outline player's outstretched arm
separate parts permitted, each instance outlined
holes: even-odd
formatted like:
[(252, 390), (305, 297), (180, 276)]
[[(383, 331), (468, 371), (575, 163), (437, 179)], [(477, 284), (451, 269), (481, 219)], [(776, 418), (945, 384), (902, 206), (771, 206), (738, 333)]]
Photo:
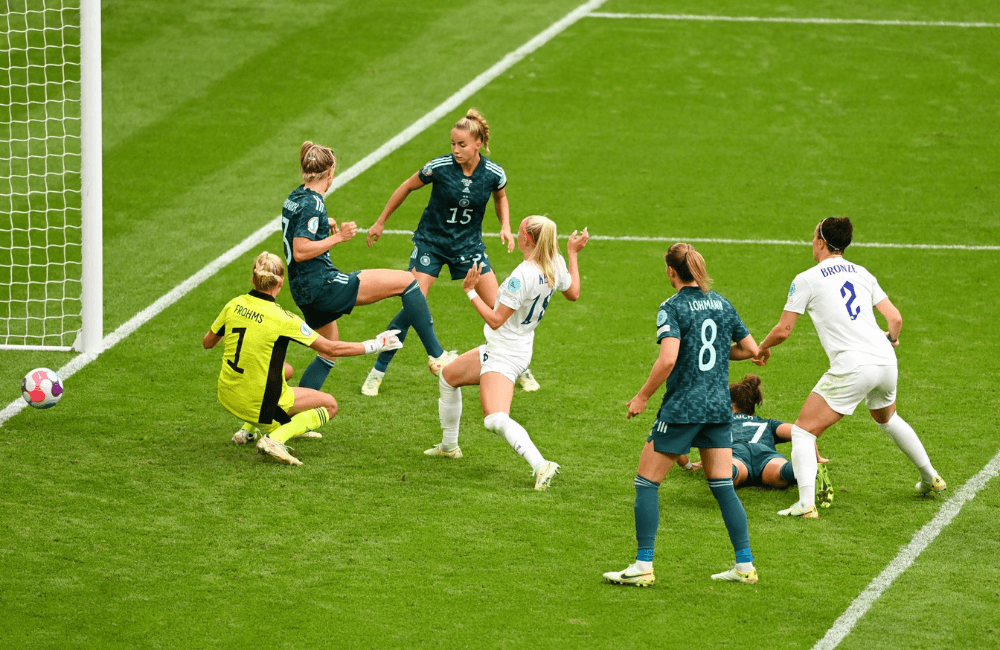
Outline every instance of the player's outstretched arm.
[(751, 359), (756, 357), (758, 353), (758, 346), (751, 334), (735, 343), (731, 347), (729, 359), (735, 361)]
[(783, 311), (779, 321), (759, 345), (757, 353), (754, 356), (754, 363), (761, 366), (765, 365), (770, 356), (770, 348), (782, 343), (790, 337), (799, 316), (797, 312)]
[(403, 345), (398, 338), (399, 330), (389, 330), (379, 334), (373, 339), (359, 343), (339, 341), (332, 341), (320, 336), (309, 346), (320, 353), (330, 357), (358, 356), (366, 354), (378, 353), (384, 351), (401, 349)]
[(383, 232), (385, 224), (390, 216), (399, 208), (411, 192), (421, 188), (425, 185), (419, 178), (418, 172), (414, 174), (401, 184), (390, 197), (380, 216), (367, 232), (367, 244), (370, 249), (381, 236)]
[(589, 240), (589, 234), (586, 226), (579, 235), (575, 229), (570, 236), (567, 246), (568, 253), (567, 264), (572, 280), (570, 287), (562, 293), (569, 301), (577, 301), (580, 295), (581, 283), (578, 262), (578, 252), (586, 245)]
[(496, 330), (508, 320), (515, 310), (505, 305), (498, 303), (495, 310), (485, 303), (475, 290), (481, 276), (482, 264), (477, 263), (472, 265), (463, 282), (463, 289), (479, 314), (491, 329)]

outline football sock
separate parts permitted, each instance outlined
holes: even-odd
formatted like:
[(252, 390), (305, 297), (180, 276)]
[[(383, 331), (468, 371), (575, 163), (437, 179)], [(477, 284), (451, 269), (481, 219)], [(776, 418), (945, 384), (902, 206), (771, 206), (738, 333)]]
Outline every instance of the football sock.
[(442, 429), (442, 443), (446, 445), (458, 444), (459, 428), (462, 410), (462, 400), (460, 388), (456, 388), (449, 385), (442, 371), (439, 375), (439, 387), (440, 391), (439, 406), (439, 417)]
[[(406, 316), (405, 309), (397, 313), (390, 322), (386, 329), (391, 330), (395, 329), (399, 330), (398, 338), (402, 343), (405, 339), (410, 327), (410, 323)], [(398, 350), (388, 350), (380, 353), (373, 368), (384, 373)]]
[(809, 432), (793, 424), (792, 431), (792, 450), (791, 457), (794, 474), (797, 480), (799, 492), (799, 503), (806, 507), (815, 506), (815, 486), (818, 463), (816, 456), (816, 437)]
[(401, 297), (406, 317), (418, 335), (429, 356), (434, 357), (440, 357), (444, 351), (437, 338), (434, 330), (432, 317), (425, 297), (421, 291), (415, 279), (403, 293)]
[(923, 479), (928, 482), (932, 482), (935, 477), (936, 473), (922, 444), (912, 427), (895, 412), (888, 423), (878, 425), (896, 444), (919, 470)]
[(335, 361), (326, 359), (317, 355), (304, 371), (299, 383), (299, 387), (312, 388), (310, 389), (320, 390), (325, 382), (331, 370), (335, 365)]
[(491, 414), (484, 418), (484, 424), (487, 429), (503, 436), (510, 446), (529, 463), (534, 472), (546, 461), (531, 440), (526, 430), (519, 424), (510, 418), (508, 414), (500, 412)]
[(297, 414), (292, 417), (290, 422), (279, 427), (268, 435), (273, 441), (284, 444), (290, 439), (308, 431), (312, 431), (318, 428), (329, 420), (328, 412), (325, 407), (318, 407)]
[(654, 554), (656, 533), (658, 528), (659, 514), (658, 489), (661, 485), (637, 474), (634, 480), (636, 495), (634, 508), (637, 549), (637, 560), (651, 562)]
[(736, 493), (731, 478), (710, 478), (708, 481), (710, 490), (718, 502), (734, 551), (737, 551), (737, 561), (749, 561), (740, 558), (740, 554), (749, 555), (749, 549), (750, 545), (747, 518), (743, 505)]
[(793, 463), (790, 462), (783, 464), (780, 470), (780, 478), (782, 479), (791, 485), (796, 485), (796, 478), (794, 472), (794, 467)]

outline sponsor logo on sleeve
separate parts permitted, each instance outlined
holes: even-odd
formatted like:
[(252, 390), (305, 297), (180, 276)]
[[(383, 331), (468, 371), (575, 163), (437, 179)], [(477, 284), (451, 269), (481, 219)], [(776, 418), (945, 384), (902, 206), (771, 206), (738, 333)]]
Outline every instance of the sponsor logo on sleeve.
[(657, 327), (661, 327), (667, 320), (667, 316), (666, 312), (661, 310), (657, 314)]
[(311, 329), (306, 323), (302, 322), (300, 325), (300, 331), (302, 335), (307, 337), (312, 335), (314, 333)]
[(425, 176), (432, 176), (433, 174), (433, 170), (429, 162), (428, 164), (423, 167), (421, 171), (421, 173)]
[(507, 283), (507, 287), (508, 291), (512, 292), (516, 292), (521, 288), (521, 283), (519, 279), (515, 277), (510, 277)]
[(794, 282), (790, 284), (790, 288), (788, 293), (788, 297), (792, 297), (796, 292), (796, 286)]
[(318, 217), (312, 217), (307, 223), (307, 228), (310, 233), (316, 234), (318, 230)]

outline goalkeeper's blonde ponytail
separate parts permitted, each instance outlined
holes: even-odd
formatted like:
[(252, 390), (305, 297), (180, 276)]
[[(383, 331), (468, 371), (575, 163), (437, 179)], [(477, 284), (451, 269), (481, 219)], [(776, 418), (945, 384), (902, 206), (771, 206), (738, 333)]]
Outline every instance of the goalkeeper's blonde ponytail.
[(256, 259), (254, 265), (252, 279), (253, 285), (258, 291), (265, 292), (269, 291), (282, 282), (285, 274), (285, 269), (283, 261), (277, 255), (264, 251)]

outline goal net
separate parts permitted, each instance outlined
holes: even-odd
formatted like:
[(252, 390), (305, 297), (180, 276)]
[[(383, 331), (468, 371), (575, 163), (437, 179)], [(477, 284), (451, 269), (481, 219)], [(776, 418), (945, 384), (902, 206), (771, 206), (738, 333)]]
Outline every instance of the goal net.
[[(96, 192), (85, 187), (84, 160), (84, 146), (83, 93), (81, 78), (81, 0), (3, 0), (4, 12), (0, 18), (0, 348), (84, 349), (86, 283), (94, 273), (85, 271), (85, 206)], [(100, 250), (100, 131), (97, 127), (97, 243)], [(99, 34), (99, 4), (97, 0), (97, 115), (100, 119)], [(82, 0), (84, 5), (93, 5), (92, 0)]]

